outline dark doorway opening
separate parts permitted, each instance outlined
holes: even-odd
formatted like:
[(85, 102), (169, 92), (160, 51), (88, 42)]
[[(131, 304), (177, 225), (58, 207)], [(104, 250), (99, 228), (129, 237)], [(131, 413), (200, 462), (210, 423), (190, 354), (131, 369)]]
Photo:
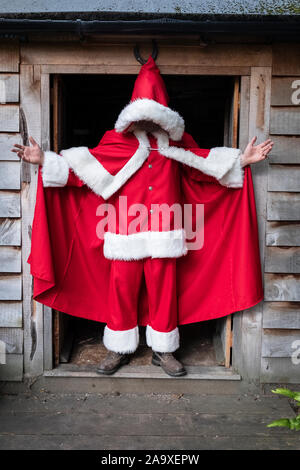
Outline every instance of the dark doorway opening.
[[(120, 111), (129, 102), (135, 79), (133, 75), (83, 75), (69, 74), (52, 76), (51, 85), (53, 89), (51, 129), (52, 137), (52, 148), (59, 150), (79, 146), (96, 147), (106, 130), (112, 129)], [(236, 91), (237, 78), (229, 76), (199, 76), (163, 75), (170, 98), (169, 106), (179, 112), (185, 120), (186, 131), (192, 135), (200, 147), (205, 148), (227, 145), (232, 146), (233, 129), (238, 127), (233, 122), (236, 118), (233, 111), (238, 98)], [(92, 367), (102, 359), (106, 352), (102, 342), (103, 327), (105, 325), (56, 312), (54, 316), (54, 342), (55, 364), (64, 363), (84, 369)], [(225, 318), (195, 324), (180, 326), (181, 348), (175, 355), (186, 365), (197, 366), (209, 366), (224, 365), (226, 350), (224, 339), (228, 331), (228, 323)], [(147, 365), (151, 363), (151, 351), (146, 345), (144, 328), (140, 327), (140, 345), (128, 367)]]

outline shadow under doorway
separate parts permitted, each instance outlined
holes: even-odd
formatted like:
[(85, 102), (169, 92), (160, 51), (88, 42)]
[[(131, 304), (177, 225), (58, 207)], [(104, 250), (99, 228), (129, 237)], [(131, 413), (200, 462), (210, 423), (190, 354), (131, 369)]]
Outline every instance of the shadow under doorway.
[[(59, 74), (51, 77), (52, 95), (54, 97), (51, 105), (52, 117), (52, 148), (58, 147), (58, 150), (79, 146), (96, 147), (106, 130), (113, 128), (118, 115), (130, 99), (135, 79), (134, 75), (119, 75)], [(235, 76), (199, 76), (163, 75), (170, 99), (169, 106), (179, 112), (185, 120), (186, 131), (192, 135), (200, 147), (209, 148), (217, 146), (230, 145), (229, 134)], [(78, 318), (57, 312), (56, 323), (58, 330), (54, 325), (54, 343), (59, 338), (59, 351), (57, 351), (57, 344), (53, 346), (56, 351), (56, 366), (60, 363), (68, 363), (83, 369), (95, 366), (107, 354), (102, 342), (104, 324)], [(182, 347), (174, 354), (185, 365), (198, 366), (211, 366), (224, 365), (220, 344), (220, 326), (224, 318), (179, 327)], [(140, 346), (132, 358), (129, 366), (151, 365), (151, 349), (147, 347), (145, 339), (145, 327), (140, 327)]]

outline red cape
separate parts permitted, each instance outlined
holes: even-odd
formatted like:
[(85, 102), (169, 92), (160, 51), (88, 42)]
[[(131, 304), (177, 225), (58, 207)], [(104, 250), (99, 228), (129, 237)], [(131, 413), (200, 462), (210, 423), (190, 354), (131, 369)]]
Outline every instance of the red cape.
[[(263, 294), (255, 201), (250, 167), (245, 167), (244, 187), (239, 189), (223, 187), (213, 178), (205, 175), (197, 170), (181, 165), (183, 203), (204, 204), (204, 245), (201, 249), (189, 251), (187, 255), (177, 260), (178, 274), (178, 324), (186, 324), (221, 317), (250, 307), (263, 300)], [(103, 257), (103, 241), (97, 238), (95, 228), (100, 219), (96, 214), (96, 207), (105, 201), (86, 186), (79, 187), (69, 186), (61, 188), (43, 188), (40, 167), (39, 172), (35, 212), (33, 221), (31, 253), (28, 261), (31, 265), (31, 272), (34, 278), (33, 299), (62, 312), (96, 321), (107, 322), (109, 279), (111, 261)], [(139, 325), (147, 325), (147, 293), (144, 285), (140, 295)], [(125, 161), (135, 151), (127, 146)], [(106, 139), (107, 155), (113, 155)], [(196, 147), (195, 142), (190, 138), (191, 147)], [(97, 153), (94, 148), (93, 154), (97, 157)]]

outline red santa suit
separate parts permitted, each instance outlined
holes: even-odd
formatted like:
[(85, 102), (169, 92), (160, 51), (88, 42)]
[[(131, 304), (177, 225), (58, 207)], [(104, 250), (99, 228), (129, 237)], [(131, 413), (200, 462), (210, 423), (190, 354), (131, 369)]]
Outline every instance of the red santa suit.
[[(115, 124), (115, 129), (107, 132), (95, 148), (79, 147), (62, 150), (59, 155), (50, 151), (46, 152), (41, 174), (44, 188), (71, 187), (78, 191), (85, 189), (86, 198), (93, 194), (93, 209), (103, 214), (105, 200), (114, 211), (114, 224), (108, 223), (104, 234), (103, 255), (109, 264), (105, 279), (99, 277), (98, 286), (106, 289), (107, 310), (105, 314), (106, 324), (103, 337), (104, 345), (110, 350), (122, 353), (131, 353), (136, 350), (139, 340), (138, 324), (147, 324), (146, 335), (147, 343), (153, 350), (161, 352), (174, 352), (179, 346), (178, 324), (190, 321), (180, 322), (178, 282), (182, 283), (182, 274), (188, 266), (183, 264), (178, 272), (178, 262), (188, 254), (186, 231), (183, 223), (170, 208), (182, 207), (187, 193), (196, 202), (199, 185), (215, 188), (207, 202), (220, 200), (220, 188), (232, 192), (231, 201), (234, 207), (234, 192), (243, 189), (245, 172), (240, 163), (241, 149), (223, 147), (200, 149), (191, 136), (184, 132), (184, 121), (180, 115), (168, 107), (168, 97), (163, 80), (154, 61), (151, 56), (138, 75), (130, 103), (122, 110)], [(241, 276), (241, 300), (233, 299), (234, 283), (231, 278), (230, 295), (225, 285), (224, 295), (229, 297), (227, 304), (231, 303), (231, 308), (248, 307), (262, 299), (262, 292), (256, 226), (254, 226), (255, 264), (249, 286), (252, 293), (249, 297)], [(35, 295), (40, 301), (66, 312), (76, 314), (66, 305), (60, 309), (59, 296), (62, 291), (66, 293), (72, 253), (76, 252), (76, 242), (72, 234), (71, 239), (72, 247), (60, 271), (64, 271), (60, 287), (53, 297), (43, 298), (46, 289), (37, 283)], [(148, 295), (147, 320), (140, 323), (138, 313), (143, 275)], [(151, 133), (139, 130), (129, 131), (131, 123), (147, 119), (159, 125), (163, 130)], [(51, 277), (51, 268), (45, 267), (43, 275), (36, 255), (33, 261), (31, 253), (32, 272), (36, 279)], [(216, 314), (212, 303), (210, 319), (230, 313), (221, 310)], [(216, 202), (214, 209), (216, 215), (221, 208), (224, 219), (224, 197), (222, 202)], [(96, 260), (91, 263), (89, 274), (86, 270), (85, 277), (93, 277), (92, 283), (97, 284), (92, 265)], [(229, 220), (233, 218), (232, 209), (228, 207)], [(86, 216), (82, 210), (81, 228)], [(222, 219), (221, 231), (226, 225), (226, 220)], [(233, 262), (226, 260), (226, 270)], [(213, 270), (212, 278), (207, 281), (214, 284)], [(76, 240), (81, 236), (77, 228)], [(253, 195), (248, 193), (253, 205)], [(219, 305), (227, 305), (223, 299)], [(85, 214), (90, 209), (85, 205)], [(87, 318), (96, 318), (82, 313)], [(53, 235), (49, 243), (53, 246)], [(218, 262), (221, 266), (223, 261), (219, 258)], [(193, 297), (188, 300), (193, 305)], [(193, 261), (190, 268), (193, 273)]]

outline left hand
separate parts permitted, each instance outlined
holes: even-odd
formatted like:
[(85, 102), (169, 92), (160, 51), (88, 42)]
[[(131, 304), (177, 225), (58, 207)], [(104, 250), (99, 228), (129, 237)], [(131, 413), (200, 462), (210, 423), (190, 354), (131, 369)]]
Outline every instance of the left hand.
[(261, 161), (266, 159), (268, 154), (272, 148), (274, 143), (269, 139), (256, 146), (254, 144), (257, 138), (255, 135), (251, 140), (246, 147), (243, 153), (240, 158), (241, 158), (241, 163), (242, 167), (254, 163)]

